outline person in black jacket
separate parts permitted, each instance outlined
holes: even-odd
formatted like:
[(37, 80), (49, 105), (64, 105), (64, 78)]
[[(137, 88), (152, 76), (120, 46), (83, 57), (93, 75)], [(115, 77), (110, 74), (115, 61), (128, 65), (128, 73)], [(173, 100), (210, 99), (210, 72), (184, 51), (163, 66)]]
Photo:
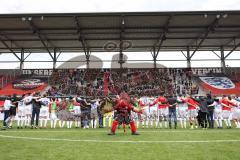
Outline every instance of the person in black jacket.
[(32, 110), (31, 125), (32, 130), (34, 127), (34, 120), (36, 116), (36, 121), (35, 126), (36, 130), (38, 127), (39, 117), (41, 105), (45, 105), (42, 101), (41, 103), (40, 94), (41, 93), (35, 93), (33, 97), (31, 102), (29, 103), (32, 103)]
[(208, 110), (208, 112), (207, 119), (208, 117), (209, 128), (214, 128), (214, 121), (213, 117), (214, 111), (214, 106), (212, 105), (214, 102), (214, 100), (211, 96), (211, 94), (207, 94), (207, 102), (208, 108), (207, 106)]
[(89, 128), (89, 121), (91, 118), (91, 104), (89, 99), (77, 98), (77, 102), (80, 103), (81, 113), (81, 124), (82, 128), (87, 129)]
[(14, 93), (12, 97), (11, 96), (11, 101), (13, 105), (10, 107), (10, 117), (9, 124), (9, 128), (12, 128), (12, 124), (15, 118), (16, 114), (16, 109), (18, 106), (18, 101), (20, 101), (20, 100), (15, 93)]
[(199, 105), (200, 109), (198, 113), (199, 113), (200, 123), (199, 125), (204, 129), (208, 128), (207, 127), (207, 117), (209, 113), (208, 114), (208, 109), (207, 98), (202, 96), (198, 97), (200, 98), (195, 98), (193, 99), (199, 103)]
[(177, 122), (176, 111), (177, 101), (177, 97), (173, 97), (172, 95), (167, 98), (167, 99), (169, 106), (169, 127), (171, 130), (172, 126), (172, 118), (174, 122), (174, 127), (176, 130), (177, 126)]

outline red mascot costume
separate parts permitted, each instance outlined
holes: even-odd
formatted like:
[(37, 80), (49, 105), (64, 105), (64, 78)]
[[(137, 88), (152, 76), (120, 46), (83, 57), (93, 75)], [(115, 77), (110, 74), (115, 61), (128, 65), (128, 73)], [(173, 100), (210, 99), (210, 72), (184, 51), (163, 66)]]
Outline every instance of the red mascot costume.
[(138, 135), (140, 134), (136, 132), (136, 127), (134, 122), (131, 117), (131, 111), (141, 113), (141, 110), (138, 110), (133, 107), (130, 103), (130, 98), (127, 93), (124, 92), (120, 94), (119, 98), (116, 99), (116, 104), (113, 108), (113, 109), (115, 112), (114, 119), (112, 123), (111, 132), (107, 135), (115, 135), (115, 131), (116, 131), (118, 125), (130, 125), (131, 131), (133, 136), (134, 135)]

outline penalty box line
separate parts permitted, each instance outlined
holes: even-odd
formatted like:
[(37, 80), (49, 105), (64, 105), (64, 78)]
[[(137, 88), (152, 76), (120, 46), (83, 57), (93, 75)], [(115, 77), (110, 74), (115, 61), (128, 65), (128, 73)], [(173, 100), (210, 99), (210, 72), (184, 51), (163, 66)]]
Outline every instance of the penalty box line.
[(110, 141), (103, 140), (99, 140), (81, 139), (70, 139), (48, 138), (44, 138), (30, 137), (26, 137), (12, 136), (0, 135), (1, 138), (17, 139), (30, 140), (50, 141), (57, 141), (74, 142), (81, 142), (98, 143), (223, 143), (236, 142), (240, 142), (240, 139), (232, 140), (199, 140), (185, 141), (181, 140), (177, 141), (136, 141), (130, 141), (132, 140), (125, 141), (119, 140), (121, 141), (115, 140), (117, 141), (109, 140)]

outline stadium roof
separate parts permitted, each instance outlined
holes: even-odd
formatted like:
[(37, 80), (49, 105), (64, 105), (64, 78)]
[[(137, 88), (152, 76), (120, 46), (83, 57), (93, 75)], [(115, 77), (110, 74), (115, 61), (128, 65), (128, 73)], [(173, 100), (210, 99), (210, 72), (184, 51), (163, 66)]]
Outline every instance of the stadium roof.
[(53, 53), (54, 51), (65, 52), (95, 52), (118, 51), (130, 52), (165, 51), (184, 51), (188, 47), (194, 53), (197, 51), (206, 51), (219, 50), (222, 45), (228, 51), (240, 50), (240, 11), (196, 11), (192, 12), (152, 12), (108, 13), (82, 13), (28, 14), (0, 14), (0, 53), (18, 53), (22, 51), (33, 53), (35, 52), (42, 53)]

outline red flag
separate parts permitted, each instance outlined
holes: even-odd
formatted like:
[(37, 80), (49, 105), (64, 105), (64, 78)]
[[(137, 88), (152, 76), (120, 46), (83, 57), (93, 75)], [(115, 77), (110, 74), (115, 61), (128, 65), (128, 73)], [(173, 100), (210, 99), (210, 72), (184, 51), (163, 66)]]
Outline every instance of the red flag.
[(104, 73), (103, 87), (103, 92), (105, 96), (108, 95), (108, 89), (109, 77), (109, 73), (107, 72)]

